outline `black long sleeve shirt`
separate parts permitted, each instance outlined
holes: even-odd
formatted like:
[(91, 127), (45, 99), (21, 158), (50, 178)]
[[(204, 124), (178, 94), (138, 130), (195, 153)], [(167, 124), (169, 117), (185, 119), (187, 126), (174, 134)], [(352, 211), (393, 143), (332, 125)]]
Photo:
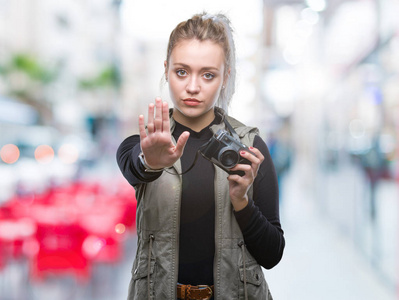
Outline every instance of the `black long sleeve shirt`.
[[(180, 283), (193, 285), (204, 284), (213, 285), (213, 265), (215, 246), (215, 237), (214, 233), (215, 219), (214, 180), (215, 166), (199, 154), (193, 169), (184, 174), (182, 180), (183, 184), (181, 202), (179, 257), (179, 268), (178, 279)], [(240, 211), (235, 211), (234, 214), (242, 232), (248, 250), (261, 266), (268, 269), (274, 267), (281, 259), (284, 250), (285, 242), (279, 218), (278, 184), (273, 164), (267, 146), (260, 137), (256, 135), (253, 146), (261, 151), (265, 158), (259, 169), (258, 175), (253, 184), (253, 199), (249, 199), (248, 205)], [(163, 172), (151, 173), (145, 172), (143, 167), (138, 158), (139, 153), (141, 152), (139, 135), (134, 135), (125, 139), (119, 147), (117, 153), (117, 162), (124, 176), (133, 187), (140, 183), (150, 182), (158, 178)], [(199, 147), (209, 140), (213, 134), (209, 127), (215, 123), (219, 123), (220, 119), (216, 118), (211, 124), (200, 132), (196, 132), (176, 122), (176, 127), (172, 134), (176, 140), (185, 131), (189, 131), (190, 135), (183, 154), (181, 158), (182, 170), (186, 170), (192, 165)]]

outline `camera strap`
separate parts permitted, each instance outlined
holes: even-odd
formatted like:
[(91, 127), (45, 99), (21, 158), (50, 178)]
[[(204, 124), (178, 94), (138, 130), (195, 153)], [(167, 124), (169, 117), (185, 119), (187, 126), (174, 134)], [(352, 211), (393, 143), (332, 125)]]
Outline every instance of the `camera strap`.
[(175, 175), (182, 175), (188, 172), (193, 168), (196, 163), (197, 162), (200, 151), (200, 149), (204, 146), (200, 146), (202, 147), (197, 151), (193, 162), (189, 168), (183, 172), (179, 173), (175, 172), (171, 172), (167, 170), (169, 169), (164, 169), (164, 171), (170, 174)]
[[(189, 168), (183, 172), (179, 173), (175, 172), (171, 172), (167, 170), (169, 169), (164, 169), (164, 171), (170, 174), (175, 175), (181, 175), (185, 174), (191, 170), (197, 162), (199, 154), (200, 154), (201, 150), (205, 148), (209, 142), (208, 140), (208, 142), (201, 146), (196, 153), (195, 157), (193, 162)], [(240, 139), (238, 135), (232, 126), (227, 120), (226, 117), (223, 117), (223, 120), (225, 124), (229, 131), (232, 135), (237, 141), (240, 141)]]
[(240, 141), (240, 139), (238, 135), (230, 123), (227, 120), (225, 116), (223, 119), (223, 120), (226, 126), (234, 138), (238, 141)]

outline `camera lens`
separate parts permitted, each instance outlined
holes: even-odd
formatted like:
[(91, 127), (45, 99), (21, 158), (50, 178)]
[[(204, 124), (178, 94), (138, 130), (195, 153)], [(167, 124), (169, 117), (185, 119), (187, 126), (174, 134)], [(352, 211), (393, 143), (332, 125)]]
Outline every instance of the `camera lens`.
[(228, 149), (224, 151), (222, 150), (219, 156), (219, 160), (223, 166), (227, 168), (231, 168), (235, 166), (238, 163), (239, 159), (239, 155), (236, 151), (229, 149)]

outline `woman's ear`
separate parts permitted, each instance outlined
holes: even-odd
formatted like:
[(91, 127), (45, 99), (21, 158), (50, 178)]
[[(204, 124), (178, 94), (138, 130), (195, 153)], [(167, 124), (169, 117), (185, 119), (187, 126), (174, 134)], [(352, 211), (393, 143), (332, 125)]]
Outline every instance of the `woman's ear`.
[(225, 75), (224, 78), (223, 83), (223, 87), (226, 87), (230, 74), (231, 70), (230, 68)]
[(166, 59), (164, 62), (164, 66), (165, 72), (164, 70), (165, 80), (168, 81), (168, 65)]

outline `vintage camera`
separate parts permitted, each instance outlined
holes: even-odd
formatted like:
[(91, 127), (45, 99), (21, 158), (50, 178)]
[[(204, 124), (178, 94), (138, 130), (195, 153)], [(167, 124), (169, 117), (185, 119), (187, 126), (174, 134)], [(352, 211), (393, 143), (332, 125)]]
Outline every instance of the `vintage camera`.
[(239, 164), (251, 164), (250, 161), (240, 156), (240, 151), (244, 150), (251, 153), (256, 155), (248, 149), (248, 147), (243, 144), (235, 139), (225, 130), (220, 129), (207, 143), (200, 148), (201, 155), (230, 174), (237, 174), (243, 177), (244, 173), (243, 171), (231, 171), (230, 169)]

